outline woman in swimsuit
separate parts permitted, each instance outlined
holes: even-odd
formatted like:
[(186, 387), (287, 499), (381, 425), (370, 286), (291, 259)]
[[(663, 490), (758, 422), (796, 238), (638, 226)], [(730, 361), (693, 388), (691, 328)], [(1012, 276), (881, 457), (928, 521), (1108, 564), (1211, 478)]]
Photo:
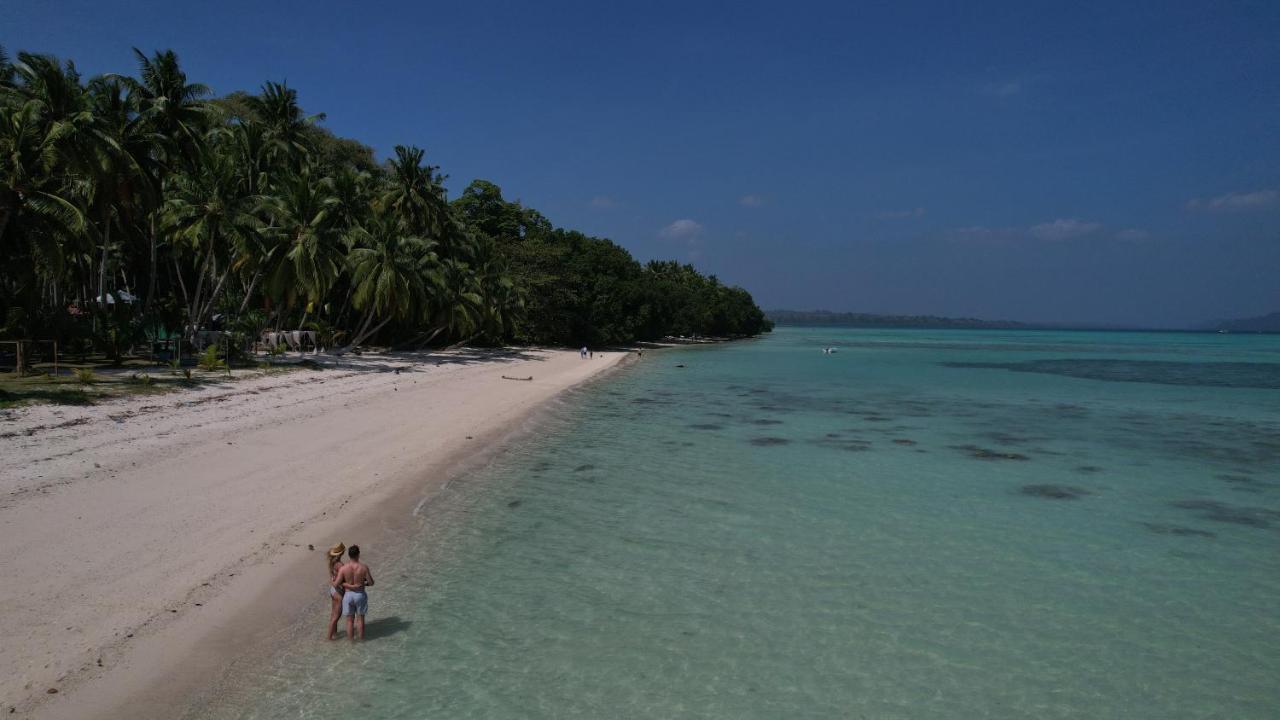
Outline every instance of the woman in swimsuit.
[(331, 600), (331, 615), (329, 623), (328, 640), (335, 640), (337, 627), (340, 616), (343, 593), (335, 588), (338, 572), (343, 565), (342, 557), (346, 550), (346, 546), (341, 542), (329, 549), (327, 559), (329, 574), (329, 582), (327, 588), (327, 592)]

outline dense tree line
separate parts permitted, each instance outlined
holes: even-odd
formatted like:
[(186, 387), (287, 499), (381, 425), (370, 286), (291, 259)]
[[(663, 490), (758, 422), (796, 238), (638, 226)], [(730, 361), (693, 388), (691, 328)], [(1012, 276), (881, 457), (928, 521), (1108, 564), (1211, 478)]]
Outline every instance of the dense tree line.
[(525, 291), (526, 311), (516, 325), (515, 339), (523, 342), (560, 344), (584, 342), (594, 344), (620, 343), (635, 339), (654, 340), (670, 335), (747, 336), (768, 331), (772, 326), (746, 290), (721, 284), (715, 276), (703, 276), (690, 265), (658, 260), (641, 266), (626, 250), (608, 240), (586, 236), (580, 232), (555, 228), (537, 211), (504, 199), (495, 183), (477, 179), (451, 204), (456, 214), (475, 235), (494, 245), (506, 262), (513, 281)]
[(207, 87), (189, 81), (173, 52), (140, 53), (137, 74), (83, 78), (72, 63), (28, 52), (11, 59), (0, 49), (0, 336), (56, 339), (113, 353), (161, 334), (179, 333), (189, 338), (212, 325), (252, 338), (267, 329), (314, 329), (332, 346), (375, 342), (411, 346), (450, 342), (611, 343), (681, 334), (750, 335), (768, 327), (748, 293), (674, 263), (638, 264), (622, 247), (554, 226), (537, 212), (504, 200), (495, 185), (477, 180), (452, 204), (445, 196), (444, 178), (417, 147), (396, 146), (394, 157), (379, 163), (370, 147), (329, 133), (301, 109), (294, 89), (268, 81), (256, 95), (237, 93), (215, 99)]
[(860, 313), (836, 312), (824, 310), (803, 311), (781, 310), (771, 310), (766, 314), (770, 320), (780, 325), (907, 328), (948, 329), (1024, 329), (1032, 326), (1012, 321), (994, 321), (971, 318), (955, 318), (925, 315), (883, 315)]

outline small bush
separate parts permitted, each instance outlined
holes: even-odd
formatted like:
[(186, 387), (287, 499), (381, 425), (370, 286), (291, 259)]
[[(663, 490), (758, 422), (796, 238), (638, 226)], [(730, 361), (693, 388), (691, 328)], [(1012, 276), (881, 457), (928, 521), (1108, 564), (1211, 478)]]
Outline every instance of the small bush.
[(151, 386), (154, 381), (148, 373), (135, 373), (130, 376), (129, 382), (132, 384), (136, 384), (146, 386)]
[(97, 377), (91, 368), (74, 368), (74, 374), (77, 381), (82, 384), (91, 384), (98, 381)]
[(226, 368), (226, 363), (217, 356), (217, 345), (210, 345), (201, 355), (198, 364), (201, 369), (208, 371), (216, 371)]

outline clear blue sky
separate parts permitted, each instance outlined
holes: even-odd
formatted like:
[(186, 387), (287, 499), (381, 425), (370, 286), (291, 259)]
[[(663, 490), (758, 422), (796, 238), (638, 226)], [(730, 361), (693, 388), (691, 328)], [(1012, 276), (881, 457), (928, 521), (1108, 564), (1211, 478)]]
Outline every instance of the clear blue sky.
[(418, 144), (449, 174), (453, 194), (474, 178), (488, 178), (559, 225), (614, 239), (641, 258), (678, 257), (752, 291), (763, 306), (1167, 325), (1280, 310), (1280, 2), (1014, 3), (633, 3), (625, 10), (610, 3), (154, 2), (0, 0), (0, 45), (72, 58), (86, 74), (134, 70), (130, 47), (176, 49), (191, 77), (221, 92), (256, 89), (265, 79), (289, 81), (309, 111), (328, 113), (327, 127), (388, 154), (396, 143)]

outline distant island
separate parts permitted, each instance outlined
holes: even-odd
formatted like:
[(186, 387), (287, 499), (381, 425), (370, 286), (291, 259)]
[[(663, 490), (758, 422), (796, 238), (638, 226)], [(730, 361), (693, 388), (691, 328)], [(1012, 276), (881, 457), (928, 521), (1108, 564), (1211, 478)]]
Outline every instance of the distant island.
[(926, 315), (887, 315), (828, 311), (824, 310), (799, 311), (789, 310), (770, 310), (765, 313), (766, 317), (778, 325), (911, 328), (992, 329), (1028, 329), (1036, 326), (1012, 321), (996, 321), (971, 318), (955, 318)]
[(1266, 315), (1255, 317), (1216, 321), (1205, 325), (1200, 329), (1211, 330), (1219, 330), (1233, 332), (1252, 332), (1271, 333), (1280, 332), (1280, 312), (1273, 312)]
[(1213, 321), (1186, 328), (1154, 328), (1086, 323), (1028, 323), (1006, 320), (989, 320), (974, 318), (958, 318), (928, 315), (900, 315), (842, 312), (819, 310), (802, 311), (778, 309), (765, 311), (766, 318), (776, 325), (881, 328), (947, 329), (1010, 329), (1033, 330), (1156, 331), (1192, 332), (1280, 333), (1280, 311), (1257, 317)]

